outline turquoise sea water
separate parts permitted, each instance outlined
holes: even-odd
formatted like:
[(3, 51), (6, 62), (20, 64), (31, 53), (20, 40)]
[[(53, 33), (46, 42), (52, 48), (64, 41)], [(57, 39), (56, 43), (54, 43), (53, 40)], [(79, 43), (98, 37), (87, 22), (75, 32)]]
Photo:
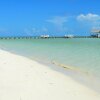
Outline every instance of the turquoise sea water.
[(60, 38), (56, 39), (14, 39), (16, 40), (12, 39), (6, 40), (4, 39), (0, 40), (0, 48), (3, 49), (19, 54), (35, 60), (38, 60), (44, 63), (46, 62), (50, 63), (55, 62), (59, 65), (70, 66), (72, 66), (72, 68), (78, 69), (82, 71), (93, 75), (94, 76), (99, 78), (100, 80), (100, 39), (94, 38), (75, 38), (69, 39)]
[(66, 65), (75, 67), (76, 68), (86, 71), (95, 75), (99, 77), (100, 77), (100, 39), (88, 39), (90, 38), (84, 39), (65, 39), (61, 38), (63, 39), (20, 39), (0, 40), (0, 48), (1, 48), (12, 51), (13, 52), (26, 56), (32, 59), (40, 60), (40, 61), (52, 63), (53, 62), (57, 62), (57, 63)]

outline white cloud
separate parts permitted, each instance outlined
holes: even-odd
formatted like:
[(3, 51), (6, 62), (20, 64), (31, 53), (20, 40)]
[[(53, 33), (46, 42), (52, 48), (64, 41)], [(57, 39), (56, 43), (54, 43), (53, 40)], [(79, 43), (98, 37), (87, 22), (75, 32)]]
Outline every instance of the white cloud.
[(96, 14), (89, 13), (85, 15), (83, 14), (78, 15), (77, 18), (78, 21), (85, 25), (89, 25), (91, 27), (89, 27), (91, 30), (96, 29), (94, 30), (99, 29), (100, 29), (100, 15)]
[(30, 36), (33, 35), (37, 35), (41, 33), (47, 33), (48, 31), (49, 30), (45, 27), (41, 28), (34, 28), (28, 29), (24, 29), (24, 33)]
[(67, 23), (67, 17), (60, 16), (56, 16), (51, 19), (50, 19), (46, 21), (57, 25), (63, 25), (66, 21)]
[(32, 28), (30, 31), (33, 33), (46, 32), (48, 32), (48, 29), (46, 27), (42, 27), (42, 28), (37, 29), (39, 28)]
[(64, 25), (68, 20), (69, 19), (65, 16), (56, 16), (51, 19), (47, 20), (46, 21), (56, 26), (57, 29), (62, 30), (63, 30), (64, 26)]
[(77, 20), (80, 21), (89, 21), (94, 23), (95, 22), (100, 21), (100, 15), (90, 13), (85, 15), (83, 14), (79, 14), (81, 15), (77, 16)]
[(100, 30), (100, 26), (96, 26), (96, 28), (94, 25), (94, 28), (93, 26), (91, 30)]

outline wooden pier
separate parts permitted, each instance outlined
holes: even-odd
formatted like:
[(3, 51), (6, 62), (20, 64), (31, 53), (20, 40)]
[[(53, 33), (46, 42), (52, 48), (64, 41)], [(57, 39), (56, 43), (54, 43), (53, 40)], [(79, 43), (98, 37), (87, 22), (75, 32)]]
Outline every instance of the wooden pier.
[[(6, 40), (15, 39), (13, 40), (20, 39), (51, 39), (62, 38), (66, 39), (71, 37), (59, 36), (55, 36), (47, 37), (33, 36), (28, 37), (30, 36), (24, 36), (18, 37), (20, 36), (16, 37), (18, 36), (14, 37), (0, 37), (0, 40)], [(75, 36), (70, 38), (100, 38), (98, 34), (98, 36), (96, 35), (93, 35), (89, 36)]]

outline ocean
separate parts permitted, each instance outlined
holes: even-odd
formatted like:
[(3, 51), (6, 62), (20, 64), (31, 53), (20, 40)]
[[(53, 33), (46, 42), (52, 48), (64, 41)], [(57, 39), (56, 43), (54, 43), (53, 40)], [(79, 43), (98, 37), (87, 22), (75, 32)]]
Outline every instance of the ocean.
[(0, 48), (24, 56), (34, 60), (43, 62), (44, 63), (51, 63), (55, 64), (59, 66), (64, 66), (62, 67), (70, 66), (70, 68), (74, 70), (75, 69), (82, 71), (82, 72), (90, 74), (99, 79), (100, 79), (100, 39), (98, 38), (71, 38), (67, 39), (63, 38), (57, 38), (53, 39), (53, 38), (51, 39), (4, 39), (0, 40)]

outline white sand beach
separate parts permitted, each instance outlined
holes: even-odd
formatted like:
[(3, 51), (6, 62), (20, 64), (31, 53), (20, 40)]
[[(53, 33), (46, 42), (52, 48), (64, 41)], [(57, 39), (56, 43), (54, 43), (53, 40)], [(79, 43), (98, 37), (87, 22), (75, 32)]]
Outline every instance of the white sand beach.
[(64, 74), (51, 69), (48, 66), (44, 65), (39, 64), (41, 63), (36, 62), (24, 57), (17, 55), (1, 50), (0, 51), (0, 100), (100, 100), (100, 94), (85, 86), (77, 82), (70, 77), (65, 75)]

